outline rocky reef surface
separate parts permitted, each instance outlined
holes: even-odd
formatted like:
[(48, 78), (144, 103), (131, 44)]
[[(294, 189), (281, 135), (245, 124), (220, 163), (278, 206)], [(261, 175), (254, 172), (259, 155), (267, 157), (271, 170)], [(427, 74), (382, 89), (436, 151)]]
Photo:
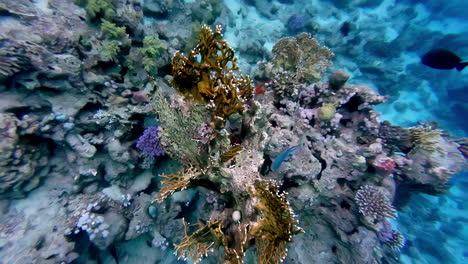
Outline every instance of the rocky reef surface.
[[(452, 175), (466, 168), (467, 141), (452, 137), (432, 123), (406, 128), (380, 121), (374, 107), (387, 99), (365, 85), (348, 84), (349, 75), (343, 70), (329, 71), (334, 54), (304, 31), (311, 26), (293, 18), (288, 25), (296, 33), (294, 37), (279, 39), (271, 50), (264, 50), (265, 60), (252, 62), (251, 78), (240, 73), (234, 50), (223, 39), (222, 26), (208, 27), (201, 24), (233, 24), (231, 11), (218, 1), (125, 1), (121, 0), (45, 1), (6, 0), (0, 3), (0, 209), (0, 263), (183, 263), (182, 259), (204, 263), (323, 263), (394, 263), (406, 240), (388, 220), (395, 217), (413, 193), (443, 194), (451, 187), (447, 183)], [(253, 44), (248, 41), (238, 54), (245, 54)], [(275, 10), (265, 9), (263, 16), (270, 16)], [(258, 7), (263, 1), (253, 1)]]

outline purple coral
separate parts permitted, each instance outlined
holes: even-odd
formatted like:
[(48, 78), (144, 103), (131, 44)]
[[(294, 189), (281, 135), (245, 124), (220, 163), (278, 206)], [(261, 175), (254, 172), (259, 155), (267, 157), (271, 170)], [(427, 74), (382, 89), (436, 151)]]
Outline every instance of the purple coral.
[(159, 127), (153, 126), (149, 126), (144, 132), (142, 136), (140, 136), (136, 145), (137, 148), (144, 153), (150, 156), (160, 156), (165, 155), (165, 154), (160, 142), (161, 134), (161, 130)]
[(396, 215), (396, 211), (391, 204), (389, 200), (377, 187), (369, 185), (365, 185), (360, 187), (356, 194), (355, 199), (356, 202), (359, 207), (359, 212), (365, 216), (369, 216), (373, 220), (381, 221), (386, 218), (394, 218)]

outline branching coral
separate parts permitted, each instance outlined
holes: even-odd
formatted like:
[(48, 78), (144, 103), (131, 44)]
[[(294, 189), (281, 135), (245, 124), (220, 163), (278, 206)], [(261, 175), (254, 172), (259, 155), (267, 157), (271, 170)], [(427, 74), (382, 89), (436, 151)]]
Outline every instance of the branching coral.
[(141, 51), (143, 55), (143, 60), (144, 68), (147, 72), (151, 74), (155, 74), (157, 69), (156, 59), (165, 50), (167, 49), (167, 47), (166, 43), (161, 40), (157, 37), (151, 36), (145, 36), (143, 40), (143, 46), (141, 49)]
[(297, 222), (294, 218), (294, 215), (289, 206), (289, 204), (284, 193), (279, 194), (277, 183), (270, 181), (257, 180), (254, 185), (251, 192), (254, 197), (258, 198), (258, 202), (255, 206), (260, 214), (260, 219), (251, 226), (250, 233), (256, 240), (258, 252), (257, 253), (259, 263), (278, 263), (284, 259), (287, 253), (286, 244), (291, 241), (292, 236), (304, 231), (300, 228), (296, 226)]
[(226, 119), (230, 114), (241, 112), (244, 108), (243, 103), (251, 97), (253, 88), (250, 79), (246, 76), (239, 75), (235, 73), (238, 69), (234, 55), (234, 51), (225, 40), (222, 40), (221, 26), (217, 26), (214, 32), (208, 26), (203, 26), (199, 36), (200, 40), (196, 47), (191, 51), (188, 57), (186, 57), (178, 51), (174, 56), (172, 60), (173, 74), (173, 86), (187, 97), (199, 102), (207, 102), (212, 109), (212, 115), (218, 127), (223, 127)]
[(184, 169), (178, 174), (163, 174), (159, 176), (165, 179), (162, 182), (162, 187), (157, 196), (156, 199), (158, 202), (162, 202), (166, 198), (175, 192), (180, 191), (186, 189), (191, 180), (199, 177), (202, 173), (191, 167)]
[(101, 31), (105, 33), (108, 38), (121, 39), (125, 38), (127, 36), (125, 27), (119, 27), (115, 24), (103, 18), (100, 20), (102, 21), (101, 26)]
[(380, 231), (377, 234), (378, 237), (380, 241), (381, 242), (389, 246), (389, 247), (395, 251), (399, 251), (404, 245), (404, 238), (400, 232), (396, 230), (392, 229), (390, 222), (386, 220), (385, 219), (382, 223), (382, 227)]
[(91, 19), (98, 18), (102, 17), (103, 18), (110, 20), (116, 15), (115, 11), (114, 0), (83, 0), (80, 2), (85, 2), (85, 9), (88, 15)]
[(386, 218), (394, 218), (396, 215), (396, 211), (393, 207), (388, 199), (377, 187), (369, 185), (365, 185), (360, 187), (355, 196), (355, 200), (359, 207), (359, 212), (365, 216), (370, 217), (372, 221), (380, 221)]
[(389, 247), (395, 251), (399, 251), (404, 246), (405, 242), (405, 240), (403, 236), (400, 232), (396, 230), (392, 230), (392, 234), (390, 239), (386, 242), (385, 242)]
[(176, 244), (174, 253), (184, 260), (191, 259), (194, 264), (199, 262), (205, 256), (210, 252), (213, 251), (213, 247), (218, 247), (222, 242), (224, 235), (221, 229), (221, 221), (217, 221), (209, 222), (205, 225), (197, 224), (201, 227), (194, 232), (189, 236), (187, 230), (187, 225), (184, 220), (184, 230), (185, 234), (183, 239), (180, 244)]

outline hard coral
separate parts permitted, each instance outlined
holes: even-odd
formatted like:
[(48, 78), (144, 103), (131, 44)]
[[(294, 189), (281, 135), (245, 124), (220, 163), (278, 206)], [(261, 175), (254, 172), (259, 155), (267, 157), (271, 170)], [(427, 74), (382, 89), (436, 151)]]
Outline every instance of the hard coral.
[(166, 43), (161, 40), (157, 37), (151, 36), (145, 36), (143, 40), (143, 46), (141, 49), (141, 51), (143, 55), (143, 60), (144, 68), (148, 73), (152, 74), (156, 74), (157, 66), (156, 61), (157, 57), (161, 55), (167, 48), (167, 47)]
[(327, 48), (321, 47), (320, 44), (307, 33), (303, 33), (296, 36), (292, 39), (288, 38), (284, 38), (278, 41), (274, 46), (272, 52), (273, 50), (274, 57), (273, 62), (278, 72), (285, 71), (295, 72), (297, 80), (301, 82), (307, 81), (308, 82), (315, 82), (321, 79), (322, 75), (329, 66), (331, 66), (331, 58), (335, 55)]
[(377, 158), (373, 163), (373, 165), (377, 172), (383, 175), (384, 176), (386, 176), (390, 174), (395, 171), (396, 165), (395, 161), (393, 159), (389, 158)]
[(110, 20), (117, 14), (115, 12), (116, 8), (114, 4), (114, 0), (84, 0), (85, 4), (85, 9), (88, 15), (91, 19), (100, 18), (104, 18)]
[(196, 47), (192, 49), (188, 57), (186, 57), (178, 51), (174, 56), (172, 60), (173, 74), (173, 79), (172, 84), (175, 88), (186, 96), (196, 101), (211, 103), (213, 117), (219, 127), (223, 127), (226, 118), (231, 114), (241, 112), (244, 108), (243, 103), (252, 96), (253, 87), (250, 80), (247, 76), (239, 75), (235, 73), (238, 69), (234, 55), (234, 51), (225, 40), (222, 40), (221, 26), (217, 26), (214, 32), (208, 26), (203, 26), (199, 36), (200, 40)]
[(257, 256), (260, 263), (279, 263), (285, 258), (287, 253), (286, 244), (291, 241), (292, 236), (303, 232), (303, 230), (296, 225), (297, 223), (294, 218), (294, 214), (290, 208), (286, 197), (284, 193), (280, 194), (276, 183), (269, 181), (257, 180), (251, 191), (254, 197), (258, 198), (258, 202), (255, 206), (261, 213), (260, 220), (253, 224), (250, 230), (250, 234), (256, 239), (257, 249)]
[[(17, 43), (6, 43), (5, 44), (3, 40), (0, 44), (3, 46), (0, 49), (0, 81), (2, 81), (8, 77), (22, 71), (27, 70), (30, 66), (31, 61), (25, 54), (25, 48), (21, 45)], [(10, 46), (6, 46), (6, 44)]]
[(219, 242), (215, 244), (219, 245), (224, 235), (221, 229), (221, 222), (219, 221), (210, 222), (205, 225), (199, 224), (200, 228), (198, 229), (190, 235), (188, 235), (187, 230), (187, 225), (184, 220), (184, 230), (185, 234), (183, 240), (180, 244), (175, 244), (175, 254), (179, 255), (179, 259), (187, 260), (190, 259), (195, 263), (200, 262), (202, 258), (208, 255), (208, 253), (213, 251), (213, 245), (217, 242)]
[(365, 185), (360, 187), (355, 196), (355, 200), (359, 207), (359, 212), (368, 217), (373, 221), (380, 221), (386, 218), (394, 218), (396, 215), (396, 211), (391, 204), (387, 197), (380, 191), (378, 187), (373, 186), (369, 185)]
[(328, 104), (324, 104), (324, 105), (320, 107), (318, 112), (320, 120), (327, 121), (331, 120), (335, 115), (336, 111), (336, 109), (334, 105), (330, 103)]

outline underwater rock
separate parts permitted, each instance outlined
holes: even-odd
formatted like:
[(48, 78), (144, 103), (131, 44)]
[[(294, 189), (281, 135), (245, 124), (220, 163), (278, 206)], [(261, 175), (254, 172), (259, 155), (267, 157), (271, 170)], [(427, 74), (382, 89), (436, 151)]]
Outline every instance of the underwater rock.
[(335, 72), (329, 77), (329, 85), (331, 89), (336, 90), (340, 89), (348, 80), (350, 78), (349, 74), (345, 73), (343, 70), (339, 70)]
[(110, 245), (122, 239), (125, 232), (124, 232), (127, 228), (127, 220), (121, 215), (114, 212), (110, 212), (103, 215), (103, 223), (108, 223), (108, 228), (103, 231), (102, 235), (98, 235), (93, 239), (91, 239), (94, 245), (95, 245), (102, 250), (105, 250)]
[(28, 140), (20, 138), (19, 133), (21, 127), (17, 126), (21, 123), (14, 115), (10, 114), (0, 113), (0, 129), (1, 133), (0, 148), (0, 198), (19, 198), (23, 197), (29, 192), (39, 186), (41, 179), (47, 175), (50, 169), (48, 166), (49, 160), (49, 150), (48, 142), (44, 142), (31, 144)]
[(133, 203), (135, 204), (135, 211), (132, 213), (130, 222), (129, 223), (128, 228), (125, 234), (125, 240), (130, 240), (134, 239), (142, 234), (153, 231), (154, 225), (154, 218), (151, 218), (148, 212), (148, 205), (152, 202), (152, 197), (149, 195), (143, 193), (137, 196), (136, 196)]
[(75, 151), (82, 157), (86, 158), (90, 158), (94, 156), (97, 151), (97, 149), (79, 134), (70, 133), (66, 135), (65, 139), (69, 146)]

